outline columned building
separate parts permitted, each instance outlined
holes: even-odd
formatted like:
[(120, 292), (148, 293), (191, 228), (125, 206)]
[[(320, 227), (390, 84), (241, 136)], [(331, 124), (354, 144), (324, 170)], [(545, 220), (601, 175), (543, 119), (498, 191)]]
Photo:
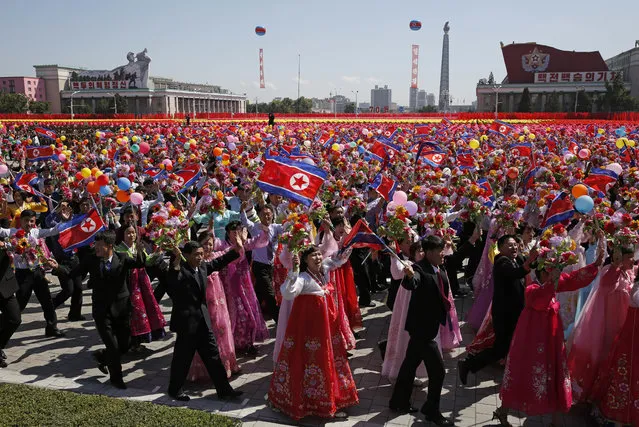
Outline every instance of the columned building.
[(178, 82), (168, 78), (153, 77), (148, 75), (150, 59), (146, 54), (146, 49), (135, 56), (131, 51), (127, 56), (129, 64), (110, 70), (91, 70), (53, 65), (35, 65), (36, 76), (44, 81), (46, 97), (50, 103), (51, 113), (71, 113), (73, 107), (77, 113), (77, 106), (82, 105), (94, 112), (99, 102), (104, 99), (112, 100), (116, 94), (126, 99), (128, 113), (139, 115), (154, 114), (168, 114), (185, 113), (195, 116), (199, 113), (246, 113), (246, 95), (234, 94), (229, 91), (213, 85)]
[[(574, 112), (580, 92), (587, 94), (592, 101), (606, 92), (606, 84), (615, 78), (617, 71), (611, 70), (598, 52), (584, 52), (564, 51), (548, 46), (532, 43), (514, 44), (501, 47), (508, 76), (500, 83), (489, 83), (484, 79), (480, 80), (476, 88), (477, 98), (477, 112), (494, 112), (498, 104), (498, 111), (509, 112), (516, 112), (526, 87), (530, 94), (531, 112), (548, 112), (551, 97), (558, 102), (558, 110), (562, 112)], [(596, 110), (596, 103), (592, 102), (591, 112)], [(630, 83), (625, 84), (630, 90)]]

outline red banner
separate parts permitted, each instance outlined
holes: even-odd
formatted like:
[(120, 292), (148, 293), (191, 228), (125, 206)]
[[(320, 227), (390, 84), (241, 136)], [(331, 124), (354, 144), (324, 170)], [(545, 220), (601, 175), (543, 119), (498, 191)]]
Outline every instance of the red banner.
[(410, 88), (418, 88), (418, 61), (419, 49), (419, 45), (412, 45), (412, 65), (411, 84)]
[(129, 82), (124, 80), (119, 80), (117, 81), (81, 81), (83, 82), (75, 81), (71, 82), (71, 89), (74, 90), (114, 89), (129, 89)]
[(263, 57), (263, 50), (261, 47), (259, 50), (259, 56), (260, 76), (260, 88), (265, 88), (264, 70)]

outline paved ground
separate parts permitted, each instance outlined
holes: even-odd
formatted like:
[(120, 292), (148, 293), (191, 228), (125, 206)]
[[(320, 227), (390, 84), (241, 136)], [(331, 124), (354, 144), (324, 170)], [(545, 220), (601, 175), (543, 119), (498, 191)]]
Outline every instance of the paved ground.
[[(150, 351), (146, 356), (126, 356), (124, 360), (124, 373), (129, 389), (121, 391), (111, 387), (97, 368), (91, 356), (91, 351), (102, 348), (90, 314), (90, 294), (85, 292), (83, 312), (88, 321), (71, 323), (66, 321), (68, 305), (58, 309), (59, 327), (67, 332), (67, 339), (48, 339), (44, 337), (44, 321), (38, 301), (33, 297), (23, 315), (23, 323), (6, 350), (10, 366), (0, 370), (0, 382), (31, 384), (56, 389), (64, 389), (80, 393), (99, 394), (154, 402), (159, 404), (178, 405), (166, 396), (174, 334), (169, 334), (164, 340), (148, 344)], [(419, 416), (395, 414), (386, 407), (393, 387), (388, 381), (380, 376), (381, 358), (375, 343), (385, 338), (391, 313), (379, 301), (377, 307), (364, 310), (365, 330), (351, 359), (351, 367), (358, 386), (360, 405), (348, 409), (349, 419), (333, 422), (312, 418), (303, 420), (301, 425), (362, 426), (394, 426), (427, 425)], [(269, 423), (295, 425), (289, 418), (266, 407), (265, 399), (272, 370), (272, 351), (274, 339), (261, 346), (256, 358), (239, 357), (243, 373), (232, 379), (232, 385), (244, 391), (244, 400), (239, 403), (227, 403), (216, 400), (212, 387), (204, 385), (189, 384), (186, 390), (193, 398), (186, 406), (239, 418), (248, 426), (265, 426)], [(456, 364), (465, 351), (459, 349), (445, 355), (446, 373), (441, 409), (445, 416), (453, 417), (457, 426), (474, 426), (499, 425), (490, 419), (494, 410), (499, 404), (498, 392), (502, 371), (497, 367), (488, 369), (476, 378), (470, 374), (468, 387), (461, 386), (457, 377)], [(533, 417), (527, 419), (521, 415), (508, 417), (513, 425), (536, 426), (549, 425), (550, 418)], [(590, 426), (587, 417), (574, 410), (564, 417), (564, 426)], [(425, 401), (426, 390), (415, 387), (413, 397), (416, 407)], [(457, 301), (458, 313), (466, 313), (472, 302), (471, 297)], [(166, 316), (170, 316), (170, 300), (166, 297), (161, 303)], [(473, 334), (463, 328), (465, 344), (471, 341)], [(275, 334), (273, 322), (269, 322), (271, 337)], [(53, 294), (60, 288), (53, 286)], [(378, 294), (378, 300), (383, 298), (384, 294)]]

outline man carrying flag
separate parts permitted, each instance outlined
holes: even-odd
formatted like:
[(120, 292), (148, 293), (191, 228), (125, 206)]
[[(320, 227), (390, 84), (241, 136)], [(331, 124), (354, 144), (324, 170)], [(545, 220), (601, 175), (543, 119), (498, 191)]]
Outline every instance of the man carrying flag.
[(575, 212), (572, 201), (570, 199), (568, 193), (561, 191), (552, 201), (549, 206), (543, 221), (542, 226), (544, 229), (555, 224), (571, 218)]

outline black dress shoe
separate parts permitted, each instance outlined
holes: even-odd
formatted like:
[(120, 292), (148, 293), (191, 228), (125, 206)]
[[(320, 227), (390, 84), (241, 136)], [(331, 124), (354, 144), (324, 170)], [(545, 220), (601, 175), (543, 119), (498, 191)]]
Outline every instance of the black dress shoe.
[(438, 411), (425, 411), (422, 409), (422, 413), (424, 416), (426, 421), (429, 421), (440, 427), (452, 427), (454, 426), (453, 422), (447, 419)]
[(0, 349), (0, 359), (5, 360), (7, 359), (7, 357), (3, 349)]
[(457, 365), (458, 370), (458, 374), (461, 382), (464, 386), (467, 385), (467, 379), (469, 371), (469, 369), (465, 361), (464, 362), (463, 360), (458, 362), (458, 367)]
[(372, 301), (368, 303), (360, 303), (359, 306), (361, 308), (371, 308), (375, 307), (375, 305)]
[(453, 296), (456, 297), (464, 297), (466, 296), (471, 292), (467, 289), (462, 288), (458, 290), (454, 292), (453, 291)]
[(60, 338), (66, 336), (65, 333), (56, 328), (51, 328), (53, 329), (46, 329), (45, 332), (45, 336), (48, 337)]
[(122, 378), (118, 379), (111, 378), (110, 381), (111, 384), (115, 387), (119, 389), (127, 389), (127, 387)]
[(8, 367), (8, 365), (5, 359), (0, 359), (0, 368), (4, 368)]
[(227, 393), (221, 394), (218, 393), (218, 399), (226, 401), (238, 399), (239, 397), (243, 395), (243, 391), (237, 390), (231, 390), (233, 391)]
[(172, 394), (174, 393), (169, 393), (169, 396), (175, 400), (179, 401), (186, 402), (190, 401), (190, 397), (183, 392), (178, 392), (180, 393)]
[(68, 321), (74, 322), (79, 321), (85, 321), (86, 319), (86, 317), (82, 315), (76, 316), (71, 316), (71, 315), (67, 317)]
[(104, 358), (104, 353), (101, 349), (92, 353), (93, 358), (95, 359), (98, 365), (98, 368), (103, 374), (108, 375), (109, 373), (107, 365)]
[(418, 412), (418, 409), (411, 406), (400, 407), (396, 407), (391, 405), (388, 407), (394, 412), (402, 414), (409, 414)]

